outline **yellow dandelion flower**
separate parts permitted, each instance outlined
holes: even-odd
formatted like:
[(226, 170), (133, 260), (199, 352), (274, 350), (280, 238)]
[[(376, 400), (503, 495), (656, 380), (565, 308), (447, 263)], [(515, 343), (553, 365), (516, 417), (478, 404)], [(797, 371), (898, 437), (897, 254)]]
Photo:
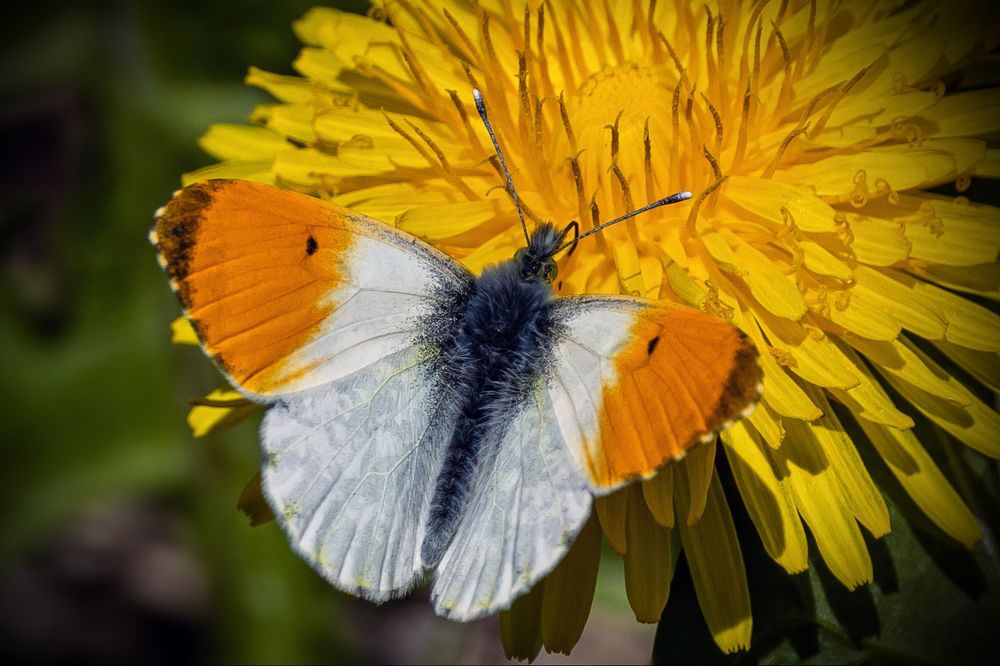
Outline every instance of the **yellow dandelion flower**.
[[(654, 2), (542, 0), (376, 1), (368, 17), (315, 8), (294, 26), (304, 46), (290, 78), (252, 69), (246, 79), (278, 100), (253, 111), (252, 126), (214, 125), (201, 143), (220, 163), (186, 176), (186, 183), (218, 176), (262, 181), (324, 197), (399, 227), (444, 249), (474, 271), (511, 257), (524, 241), (486, 133), (476, 118), (469, 89), (481, 89), (529, 219), (580, 222), (581, 232), (679, 189), (692, 190), (696, 198), (607, 229), (560, 262), (559, 293), (623, 293), (683, 302), (727, 318), (748, 334), (760, 349), (766, 390), (754, 416), (723, 434), (720, 442), (743, 500), (768, 554), (791, 574), (807, 569), (807, 527), (831, 572), (850, 589), (872, 580), (872, 564), (861, 529), (878, 538), (890, 530), (889, 511), (839, 418), (850, 415), (918, 506), (943, 531), (966, 546), (980, 538), (978, 523), (913, 433), (915, 413), (986, 456), (1000, 457), (1000, 416), (926, 353), (931, 346), (989, 388), (1000, 388), (1000, 317), (962, 295), (999, 298), (1000, 209), (926, 191), (954, 181), (963, 189), (974, 176), (1000, 178), (1000, 154), (982, 139), (1000, 130), (1000, 88), (949, 91), (949, 76), (995, 40), (965, 5), (933, 2)], [(624, 560), (626, 593), (639, 621), (657, 622), (667, 600), (677, 549), (684, 549), (704, 617), (718, 646), (727, 653), (748, 647), (751, 631), (750, 602), (740, 547), (715, 466), (715, 442), (644, 482), (597, 501), (595, 515), (562, 565), (500, 618), (509, 655), (532, 657), (540, 648), (568, 652), (581, 634), (593, 593), (601, 531)], [(196, 407), (192, 425), (206, 431), (229, 417), (225, 397)]]

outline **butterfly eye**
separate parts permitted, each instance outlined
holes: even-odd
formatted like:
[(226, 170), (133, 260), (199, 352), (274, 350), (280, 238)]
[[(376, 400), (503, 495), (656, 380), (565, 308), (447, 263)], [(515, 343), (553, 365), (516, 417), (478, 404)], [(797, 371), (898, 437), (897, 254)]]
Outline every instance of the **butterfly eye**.
[(544, 263), (542, 269), (543, 273), (543, 277), (546, 281), (550, 282), (555, 279), (558, 273), (557, 264), (553, 261), (549, 260)]

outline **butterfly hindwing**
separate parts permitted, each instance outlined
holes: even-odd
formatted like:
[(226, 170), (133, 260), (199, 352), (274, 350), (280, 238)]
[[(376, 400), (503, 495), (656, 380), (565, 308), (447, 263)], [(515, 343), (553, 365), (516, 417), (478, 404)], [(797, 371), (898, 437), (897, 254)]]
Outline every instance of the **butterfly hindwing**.
[(436, 476), (455, 421), (452, 405), (435, 382), (433, 351), (415, 347), (392, 354), (359, 371), (320, 387), (289, 396), (268, 409), (262, 426), (263, 458), (262, 484), (277, 517), (299, 554), (338, 588), (379, 602), (403, 594), (423, 576), (420, 554)]
[(432, 600), (438, 613), (454, 619), (469, 620), (507, 608), (515, 598), (526, 592), (562, 559), (590, 514), (592, 496), (586, 480), (575, 463), (558, 427), (548, 393), (541, 383), (530, 396), (518, 403), (485, 440), (491, 448), (478, 467), (473, 482), (474, 492), (466, 503), (462, 517), (451, 543), (438, 567), (432, 589)]

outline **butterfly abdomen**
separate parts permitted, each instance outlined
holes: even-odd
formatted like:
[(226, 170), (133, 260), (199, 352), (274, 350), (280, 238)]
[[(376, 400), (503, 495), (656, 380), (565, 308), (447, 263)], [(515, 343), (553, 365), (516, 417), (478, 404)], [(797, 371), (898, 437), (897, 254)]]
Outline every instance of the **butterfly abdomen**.
[(468, 301), (460, 333), (444, 348), (450, 390), (455, 391), (460, 402), (460, 414), (437, 479), (421, 556), (425, 566), (435, 566), (440, 562), (462, 517), (462, 510), (481, 469), (491, 464), (504, 426), (517, 406), (530, 395), (531, 388), (544, 371), (544, 361), (549, 355), (552, 296), (546, 283), (527, 283), (519, 278), (512, 261), (486, 271), (477, 281)]

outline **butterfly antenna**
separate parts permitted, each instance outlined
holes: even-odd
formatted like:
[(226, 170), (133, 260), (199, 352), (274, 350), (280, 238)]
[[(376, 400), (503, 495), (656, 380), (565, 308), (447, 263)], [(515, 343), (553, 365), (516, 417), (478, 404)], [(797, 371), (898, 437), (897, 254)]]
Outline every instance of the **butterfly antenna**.
[(526, 225), (519, 198), (513, 185), (509, 171), (488, 117), (483, 98), (479, 90), (474, 88), (472, 92), (478, 112), (492, 141), (507, 183), (507, 188), (515, 204), (525, 236), (526, 242), (530, 242), (529, 236)]
[(678, 203), (692, 198), (692, 193), (688, 191), (682, 191), (659, 200), (650, 203), (638, 209), (603, 224), (587, 232), (576, 237), (571, 241), (566, 242), (553, 251), (553, 255), (558, 252), (586, 237), (595, 233), (605, 228), (617, 223), (662, 206)]

